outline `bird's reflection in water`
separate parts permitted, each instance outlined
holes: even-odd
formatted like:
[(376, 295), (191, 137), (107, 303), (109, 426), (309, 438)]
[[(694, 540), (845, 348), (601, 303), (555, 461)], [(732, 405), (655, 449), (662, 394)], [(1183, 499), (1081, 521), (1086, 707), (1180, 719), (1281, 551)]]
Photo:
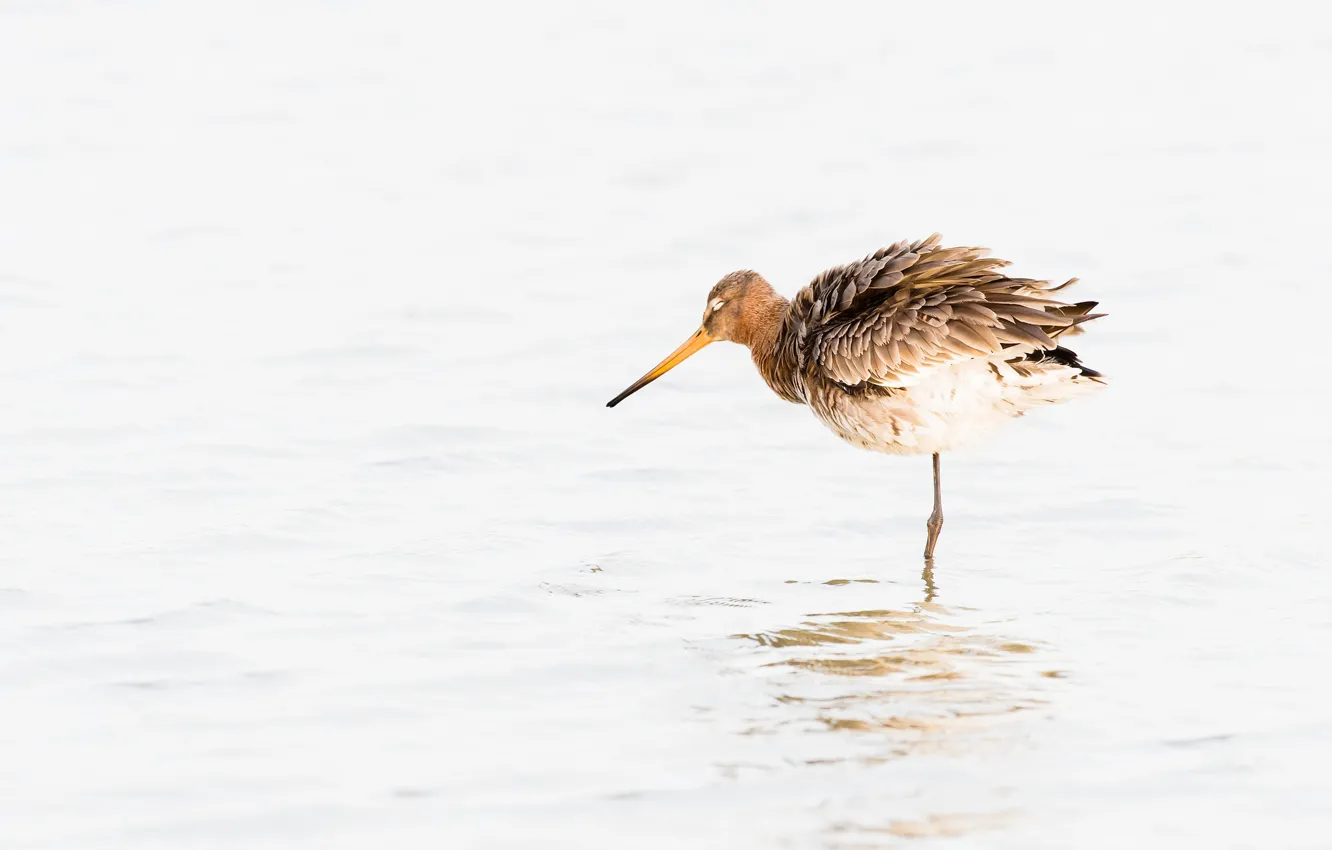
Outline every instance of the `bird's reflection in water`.
[(934, 582), (933, 565), (933, 560), (930, 559), (926, 561), (922, 574), (922, 580), (924, 584), (924, 602), (928, 603), (932, 602), (938, 592)]
[(734, 637), (749, 640), (772, 652), (761, 667), (772, 674), (778, 708), (746, 730), (751, 735), (825, 730), (859, 735), (854, 747), (829, 741), (826, 756), (804, 759), (809, 764), (847, 761), (880, 762), (922, 752), (964, 753), (986, 743), (988, 734), (1007, 718), (1045, 703), (1039, 694), (1057, 672), (1040, 670), (1036, 646), (992, 633), (976, 625), (975, 611), (951, 610), (939, 603), (932, 566), (927, 565), (922, 575), (923, 598), (899, 610), (864, 610), (810, 615), (798, 625)]
[(847, 823), (833, 825), (830, 829), (827, 850), (862, 850), (886, 846), (901, 846), (897, 839), (954, 838), (999, 830), (1008, 825), (1015, 819), (1016, 813), (1008, 809), (993, 812), (977, 813), (931, 813), (918, 818), (893, 819), (881, 826), (869, 826)]

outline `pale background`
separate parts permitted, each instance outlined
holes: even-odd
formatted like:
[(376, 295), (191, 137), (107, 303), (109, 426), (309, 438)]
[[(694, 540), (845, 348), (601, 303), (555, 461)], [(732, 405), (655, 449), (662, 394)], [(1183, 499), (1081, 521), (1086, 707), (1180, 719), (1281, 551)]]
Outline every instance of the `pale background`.
[[(0, 848), (132, 848), (968, 848), (1326, 848), (1331, 832), (1332, 573), (1325, 527), (1332, 453), (1327, 424), (1332, 30), (1300, 7), (951, 5), (292, 2), (0, 2)], [(919, 558), (930, 497), (928, 460), (857, 453), (763, 387), (741, 349), (717, 345), (612, 412), (602, 404), (694, 330), (709, 285), (733, 268), (755, 267), (789, 295), (823, 268), (938, 229), (948, 244), (987, 244), (1027, 276), (1084, 279), (1075, 294), (1109, 310), (1076, 345), (1113, 383), (1101, 396), (1035, 414), (944, 462), (947, 523), (928, 585)]]

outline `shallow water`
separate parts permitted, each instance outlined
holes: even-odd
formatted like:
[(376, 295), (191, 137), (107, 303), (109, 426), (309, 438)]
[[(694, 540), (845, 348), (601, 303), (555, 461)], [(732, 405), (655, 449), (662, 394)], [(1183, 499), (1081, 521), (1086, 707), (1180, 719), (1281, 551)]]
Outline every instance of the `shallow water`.
[[(1332, 44), (1318, 20), (1124, 9), (1093, 19), (1009, 8), (767, 7), (763, 15), (689, 3), (647, 13), (611, 3), (446, 10), (425, 3), (0, 4), (0, 113), (0, 846), (21, 848), (566, 847), (1324, 847), (1330, 833), (1332, 585), (1324, 524), (1331, 461), (1322, 378), (1332, 115), (1322, 107)], [(1075, 346), (1113, 382), (1102, 395), (1032, 415), (943, 463), (947, 523), (933, 571), (921, 571), (930, 463), (854, 452), (762, 386), (740, 348), (716, 345), (612, 412), (602, 404), (692, 332), (709, 286), (725, 271), (753, 266), (789, 294), (824, 267), (936, 229), (954, 244), (989, 244), (1027, 276), (1084, 278), (1076, 293), (1110, 311)]]

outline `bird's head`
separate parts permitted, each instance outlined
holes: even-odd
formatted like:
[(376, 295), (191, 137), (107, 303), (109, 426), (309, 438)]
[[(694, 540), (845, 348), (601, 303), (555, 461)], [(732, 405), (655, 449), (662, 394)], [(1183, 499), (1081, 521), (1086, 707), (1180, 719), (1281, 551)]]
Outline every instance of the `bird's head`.
[(755, 272), (746, 270), (729, 273), (711, 288), (699, 329), (664, 360), (608, 403), (607, 407), (613, 407), (627, 397), (666, 373), (692, 355), (714, 341), (731, 341), (748, 345), (753, 336), (756, 306), (777, 297), (772, 288), (763, 277)]
[(749, 337), (749, 309), (758, 297), (772, 294), (772, 288), (762, 276), (755, 272), (745, 270), (730, 273), (715, 284), (709, 293), (700, 329), (709, 335), (713, 341), (721, 340), (745, 343)]

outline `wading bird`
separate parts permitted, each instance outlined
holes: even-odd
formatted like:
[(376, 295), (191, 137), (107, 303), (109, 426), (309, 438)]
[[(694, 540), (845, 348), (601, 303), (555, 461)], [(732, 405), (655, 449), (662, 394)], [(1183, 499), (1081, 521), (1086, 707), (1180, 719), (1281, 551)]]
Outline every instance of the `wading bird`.
[(727, 340), (747, 346), (762, 378), (783, 400), (809, 405), (816, 417), (842, 439), (860, 448), (892, 454), (931, 454), (933, 463), (934, 503), (928, 522), (924, 556), (931, 559), (943, 523), (939, 453), (959, 446), (1005, 420), (1038, 405), (1058, 403), (1102, 384), (1101, 374), (1082, 365), (1075, 353), (1058, 342), (1080, 331), (1079, 324), (1104, 315), (1091, 312), (1098, 302), (1062, 303), (1053, 294), (1076, 282), (1076, 277), (1057, 287), (1046, 281), (1009, 277), (998, 271), (1009, 264), (978, 247), (941, 248), (939, 233), (920, 241), (896, 243), (857, 262), (826, 270), (788, 302), (754, 271), (736, 271), (724, 277), (710, 291), (701, 327), (668, 357), (608, 403), (611, 408), (715, 340)]

